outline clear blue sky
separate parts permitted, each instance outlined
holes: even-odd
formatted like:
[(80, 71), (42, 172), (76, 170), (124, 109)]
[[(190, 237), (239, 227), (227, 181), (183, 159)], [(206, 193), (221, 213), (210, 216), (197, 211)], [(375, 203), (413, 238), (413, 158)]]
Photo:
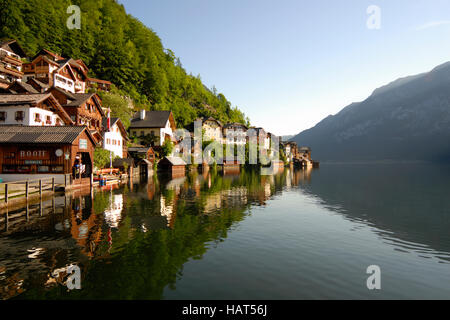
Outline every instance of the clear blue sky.
[[(214, 86), (250, 117), (252, 125), (261, 126), (278, 135), (294, 134), (311, 127), (328, 115), (333, 114), (352, 102), (364, 100), (375, 89), (400, 77), (428, 71), (437, 65), (450, 60), (450, 1), (446, 0), (326, 0), (120, 0), (128, 12), (156, 32), (161, 38), (165, 47), (172, 49), (181, 60), (187, 71), (200, 76), (208, 87)], [(369, 30), (366, 23), (369, 17), (366, 11), (371, 4), (381, 8), (381, 30)]]

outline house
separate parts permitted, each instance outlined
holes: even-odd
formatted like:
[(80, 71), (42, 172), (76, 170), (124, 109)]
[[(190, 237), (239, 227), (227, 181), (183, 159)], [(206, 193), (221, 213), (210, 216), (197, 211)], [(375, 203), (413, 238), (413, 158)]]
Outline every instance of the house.
[(66, 59), (58, 55), (47, 50), (43, 49), (38, 54), (34, 56), (30, 62), (23, 65), (24, 79), (26, 82), (31, 78), (36, 79), (41, 82), (46, 84), (50, 87), (54, 86), (68, 91), (72, 93), (76, 93), (75, 86), (79, 81), (76, 76), (76, 74), (71, 65), (71, 59)]
[(260, 127), (251, 127), (250, 129), (254, 130), (256, 132), (257, 140), (258, 145), (262, 146), (264, 149), (268, 150), (270, 147), (270, 138), (264, 129)]
[(15, 40), (9, 40), (7, 41), (0, 42), (0, 88), (6, 88), (12, 83), (16, 81), (21, 82), (24, 74), (22, 68), (23, 64), (21, 59), (26, 57), (25, 52)]
[(240, 123), (228, 123), (230, 124), (225, 124), (223, 127), (223, 138), (225, 143), (230, 144), (241, 145), (245, 145), (248, 140), (247, 139), (247, 135), (248, 127)]
[(33, 83), (38, 85), (41, 83), (49, 87), (56, 87), (72, 93), (86, 93), (87, 89), (94, 87), (93, 84), (96, 83), (96, 87), (101, 90), (109, 91), (111, 84), (111, 82), (103, 80), (90, 78), (88, 76), (89, 70), (85, 63), (80, 59), (65, 58), (57, 54), (42, 48), (32, 59), (30, 62), (23, 65), (25, 82), (27, 82), (31, 79), (36, 79), (40, 83)]
[[(27, 179), (36, 179), (50, 177), (54, 177), (56, 183), (64, 183), (67, 175), (71, 175), (75, 184), (90, 184), (90, 178), (92, 170), (95, 141), (87, 128), (78, 126), (55, 126), (51, 127), (33, 126), (12, 125), (3, 127), (0, 131), (0, 177), (5, 181), (15, 181)], [(37, 175), (35, 177), (29, 175)]]
[(104, 117), (102, 120), (103, 133), (102, 144), (103, 149), (111, 151), (113, 153), (113, 157), (126, 158), (127, 156), (127, 140), (128, 142), (127, 132), (122, 122), (119, 118), (110, 118), (109, 131), (108, 128), (108, 118)]
[(283, 142), (282, 145), (286, 158), (286, 159), (288, 163), (292, 163), (294, 158), (298, 158), (298, 148), (296, 143), (294, 142)]
[(155, 150), (151, 147), (147, 147), (142, 145), (138, 145), (134, 144), (135, 145), (131, 145), (128, 149), (128, 152), (129, 156), (133, 158), (137, 163), (141, 160), (147, 160), (154, 164), (156, 157)]
[(102, 106), (102, 102), (99, 96), (95, 93), (71, 93), (56, 87), (52, 87), (47, 91), (53, 94), (76, 125), (87, 126), (98, 143), (102, 142), (103, 138), (103, 119), (105, 116)]
[(299, 148), (298, 152), (302, 158), (306, 159), (307, 160), (312, 161), (311, 156), (311, 149), (308, 147), (303, 147)]
[(171, 111), (150, 111), (142, 110), (135, 114), (135, 115), (131, 122), (129, 129), (130, 137), (137, 137), (140, 144), (145, 144), (145, 137), (148, 136), (153, 137), (153, 141), (152, 146), (162, 146), (165, 140), (171, 140), (173, 141), (176, 128), (175, 120)]
[(195, 122), (199, 121), (201, 122), (202, 126), (202, 131), (204, 134), (203, 139), (209, 141), (217, 141), (222, 142), (222, 130), (223, 126), (221, 122), (212, 117), (204, 117), (196, 119), (194, 123), (193, 123), (188, 126), (187, 128), (190, 132), (194, 132), (194, 124)]
[(158, 170), (160, 170), (169, 173), (172, 177), (177, 176), (183, 176), (185, 175), (186, 163), (184, 160), (179, 157), (165, 157), (159, 161), (158, 164)]
[(90, 88), (94, 88), (98, 90), (103, 91), (109, 92), (111, 88), (112, 83), (110, 81), (92, 78), (87, 78), (87, 87)]
[(52, 94), (47, 93), (45, 94), (14, 94), (0, 95), (0, 125), (16, 125), (39, 126), (53, 126), (72, 125), (74, 124), (69, 115)]

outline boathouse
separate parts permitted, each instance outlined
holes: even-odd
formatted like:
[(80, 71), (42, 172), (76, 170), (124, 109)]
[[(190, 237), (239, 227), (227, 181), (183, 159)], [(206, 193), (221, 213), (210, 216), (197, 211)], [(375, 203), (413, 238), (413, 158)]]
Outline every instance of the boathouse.
[(57, 184), (67, 184), (67, 179), (78, 185), (90, 185), (95, 144), (94, 139), (86, 127), (76, 126), (30, 126), (6, 125), (1, 127), (0, 136), (0, 177), (4, 182), (31, 179), (38, 179), (50, 177), (54, 177)]
[(165, 157), (159, 161), (158, 165), (158, 169), (162, 172), (171, 174), (173, 176), (183, 176), (185, 175), (186, 163), (182, 158), (178, 157)]

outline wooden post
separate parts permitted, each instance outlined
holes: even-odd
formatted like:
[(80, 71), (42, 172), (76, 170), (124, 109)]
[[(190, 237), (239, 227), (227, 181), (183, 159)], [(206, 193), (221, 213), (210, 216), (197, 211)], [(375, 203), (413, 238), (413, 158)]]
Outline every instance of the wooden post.
[(26, 183), (25, 188), (26, 188), (25, 192), (27, 201), (29, 197), (29, 180), (27, 180)]
[(52, 181), (52, 191), (54, 194), (55, 190), (55, 179), (53, 176)]
[(6, 182), (5, 187), (5, 203), (8, 203), (8, 185)]
[(42, 179), (40, 179), (39, 182), (39, 192), (41, 198), (42, 196)]

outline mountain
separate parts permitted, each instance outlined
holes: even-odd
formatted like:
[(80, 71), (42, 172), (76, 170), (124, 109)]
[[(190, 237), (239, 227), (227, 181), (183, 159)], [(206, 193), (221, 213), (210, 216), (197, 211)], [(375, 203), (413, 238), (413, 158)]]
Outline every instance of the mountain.
[(311, 147), (315, 159), (323, 161), (377, 161), (381, 160), (422, 161), (450, 161), (450, 61), (426, 73), (399, 79), (374, 91), (371, 96), (364, 101), (351, 104), (335, 115), (328, 116), (315, 126), (300, 133), (292, 139), (300, 145)]
[[(0, 39), (17, 39), (29, 56), (34, 56), (40, 49), (44, 48), (64, 56), (83, 60), (90, 69), (90, 76), (111, 81), (119, 88), (118, 96), (131, 97), (137, 109), (169, 110), (173, 111), (178, 126), (185, 126), (198, 117), (213, 117), (223, 122), (237, 122), (248, 124), (248, 120), (243, 113), (214, 88), (210, 90), (202, 83), (201, 78), (187, 73), (180, 61), (170, 49), (164, 48), (161, 40), (155, 32), (127, 13), (124, 7), (115, 0), (0, 0)], [(67, 22), (74, 12), (67, 14), (70, 5), (78, 5), (80, 9), (81, 29), (68, 29)], [(128, 106), (128, 101), (124, 100), (120, 104)], [(116, 116), (126, 113), (122, 110)]]

